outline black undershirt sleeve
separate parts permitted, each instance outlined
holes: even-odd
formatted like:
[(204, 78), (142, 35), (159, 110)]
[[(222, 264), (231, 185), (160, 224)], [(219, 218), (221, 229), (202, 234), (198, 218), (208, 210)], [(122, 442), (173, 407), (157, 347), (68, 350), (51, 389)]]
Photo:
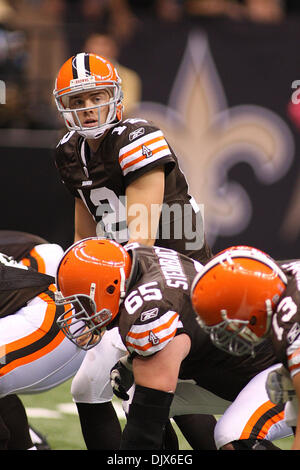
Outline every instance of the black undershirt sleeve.
[(168, 420), (170, 408), (173, 397), (173, 393), (171, 393), (136, 385), (135, 393), (128, 413), (127, 423), (123, 432), (120, 450), (143, 450), (162, 449), (165, 426)]

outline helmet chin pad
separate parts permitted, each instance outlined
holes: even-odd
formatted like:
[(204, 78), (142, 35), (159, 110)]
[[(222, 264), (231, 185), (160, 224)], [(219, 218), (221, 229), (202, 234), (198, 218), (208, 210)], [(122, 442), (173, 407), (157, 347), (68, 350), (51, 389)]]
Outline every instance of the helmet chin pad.
[(107, 130), (115, 125), (116, 124), (113, 124), (109, 125), (101, 126), (101, 128), (93, 129), (81, 130), (77, 130), (76, 132), (87, 139), (92, 139), (90, 140), (96, 139), (102, 136), (106, 131)]

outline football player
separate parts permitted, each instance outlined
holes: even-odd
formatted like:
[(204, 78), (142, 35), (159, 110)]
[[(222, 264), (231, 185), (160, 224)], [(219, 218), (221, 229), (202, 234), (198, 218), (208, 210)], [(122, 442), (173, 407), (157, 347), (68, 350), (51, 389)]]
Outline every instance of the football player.
[[(44, 239), (34, 234), (18, 231), (4, 230), (0, 230), (0, 252), (12, 257), (17, 261), (38, 271), (55, 277), (55, 275), (58, 263), (63, 254), (62, 248), (56, 244), (50, 244)], [(28, 423), (26, 412), (22, 403), (18, 396), (14, 394), (10, 394), (0, 399), (0, 448), (9, 450), (24, 449), (50, 450), (50, 446), (44, 436), (42, 435)]]
[[(119, 244), (111, 240), (92, 237), (74, 244), (65, 254), (58, 268), (57, 282), (61, 297), (57, 301), (60, 306), (72, 303), (72, 307), (58, 319), (58, 324), (72, 342), (92, 351), (96, 343), (100, 344), (104, 327), (108, 332), (117, 325), (123, 344), (127, 350), (134, 377), (135, 389), (122, 438), (121, 449), (162, 449), (164, 427), (170, 415), (186, 413), (202, 413), (207, 403), (208, 414), (217, 409), (211, 407), (212, 400), (224, 409), (245, 389), (256, 405), (256, 422), (250, 421), (251, 437), (241, 437), (233, 422), (230, 437), (234, 442), (235, 448), (252, 448), (258, 443), (263, 450), (273, 445), (267, 439), (275, 439), (292, 433), (282, 420), (283, 406), (279, 405), (265, 409), (264, 404), (268, 401), (263, 378), (277, 363), (270, 342), (266, 342), (258, 350), (254, 361), (250, 353), (241, 360), (214, 347), (208, 335), (198, 326), (190, 299), (191, 284), (197, 273), (199, 263), (172, 250), (156, 246), (148, 247), (137, 244), (127, 245), (126, 250)], [(177, 380), (189, 381), (186, 395), (182, 391), (182, 386)], [(247, 410), (249, 404), (247, 400), (242, 403)], [(254, 379), (256, 387), (251, 386)], [(190, 385), (194, 385), (191, 392)]]
[(22, 450), (34, 448), (33, 441), (38, 443), (35, 448), (48, 448), (40, 435), (28, 427), (26, 412), (22, 403), (16, 394), (26, 394), (35, 393), (53, 388), (74, 375), (80, 366), (84, 356), (82, 351), (65, 341), (56, 324), (56, 317), (61, 313), (54, 303), (55, 288), (53, 276), (64, 251), (58, 244), (51, 244), (36, 235), (14, 231), (0, 231), (0, 270), (1, 274), (0, 297), (0, 375), (0, 449), (5, 450)]
[(13, 257), (16, 261), (21, 263), (25, 266), (31, 267), (39, 272), (55, 277), (58, 264), (64, 252), (61, 246), (55, 243), (50, 243), (44, 239), (34, 234), (18, 231), (4, 230), (0, 230), (0, 253)]
[[(211, 251), (205, 240), (202, 217), (198, 206), (189, 194), (186, 180), (179, 167), (176, 155), (166, 140), (162, 131), (152, 123), (138, 117), (123, 120), (123, 97), (120, 78), (114, 65), (106, 58), (90, 53), (80, 53), (68, 59), (62, 66), (56, 80), (54, 92), (55, 102), (69, 132), (64, 136), (57, 146), (55, 161), (61, 180), (75, 198), (75, 232), (74, 241), (97, 235), (114, 239), (122, 244), (134, 241), (150, 246), (154, 244), (174, 249), (205, 263), (211, 256)], [(96, 378), (99, 373), (97, 368), (93, 369), (95, 351), (91, 357), (89, 352), (75, 380), (73, 397), (76, 402), (87, 447), (91, 449), (102, 449), (113, 444), (112, 434), (120, 435), (119, 424), (113, 420), (114, 412), (110, 404), (99, 401), (99, 383)], [(209, 434), (209, 427), (212, 432), (216, 420), (207, 416), (202, 418), (204, 446), (209, 446), (205, 436)], [(104, 431), (104, 416), (112, 432)], [(201, 425), (197, 416), (197, 429)], [(90, 383), (87, 392), (87, 379)], [(97, 425), (101, 420), (102, 428)]]
[[(292, 448), (300, 450), (300, 415), (291, 414), (300, 397), (300, 336), (299, 319), (300, 291), (299, 282), (300, 264), (298, 260), (276, 262), (265, 253), (252, 247), (237, 246), (229, 248), (212, 259), (196, 277), (192, 289), (192, 303), (202, 329), (207, 332), (212, 342), (219, 348), (242, 359), (250, 353), (255, 358), (263, 344), (271, 342), (278, 361), (284, 365), (270, 373), (267, 378), (266, 385), (270, 400), (266, 404), (265, 410), (287, 403), (285, 411), (289, 418), (288, 423), (293, 426), (298, 426)], [(222, 443), (222, 435), (227, 434), (233, 421), (238, 419), (244, 436), (249, 434), (248, 424), (236, 408), (230, 407), (218, 423), (215, 431), (216, 439)]]
[(205, 263), (211, 256), (211, 252), (205, 240), (201, 213), (197, 205), (188, 193), (188, 186), (185, 178), (179, 167), (176, 156), (166, 140), (161, 130), (145, 120), (137, 118), (122, 120), (123, 107), (122, 100), (121, 80), (113, 64), (104, 58), (93, 54), (80, 53), (65, 62), (58, 73), (54, 91), (55, 102), (69, 131), (57, 145), (55, 161), (62, 181), (75, 197), (75, 241), (95, 235), (97, 231), (123, 244), (129, 241), (138, 241), (148, 245), (165, 245)]

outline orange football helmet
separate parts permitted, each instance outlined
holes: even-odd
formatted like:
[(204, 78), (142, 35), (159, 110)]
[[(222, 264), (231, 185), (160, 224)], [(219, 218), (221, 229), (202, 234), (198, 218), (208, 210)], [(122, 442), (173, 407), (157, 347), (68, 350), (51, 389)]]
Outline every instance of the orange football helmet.
[[(120, 304), (125, 295), (126, 285), (126, 280), (129, 276), (131, 268), (131, 258), (127, 251), (114, 240), (94, 237), (81, 240), (68, 249), (61, 260), (57, 270), (56, 280), (58, 291), (56, 305), (72, 305), (58, 318), (57, 323), (67, 337), (73, 342), (84, 349), (88, 349), (98, 343), (101, 338), (101, 330), (114, 320), (118, 313)], [(89, 336), (89, 342), (83, 346), (79, 344), (82, 338)]]
[(236, 246), (223, 251), (213, 258), (194, 279), (191, 290), (191, 298), (193, 307), (197, 315), (197, 320), (202, 328), (209, 334), (213, 343), (221, 349), (235, 355), (254, 354), (254, 346), (264, 339), (269, 332), (273, 310), (286, 287), (287, 280), (285, 275), (275, 262), (263, 252), (254, 248), (242, 246)]
[[(57, 76), (53, 93), (57, 107), (63, 118), (68, 129), (72, 131), (76, 131), (85, 137), (93, 139), (99, 137), (108, 129), (113, 126), (122, 119), (123, 107), (122, 101), (123, 95), (121, 88), (121, 80), (116, 69), (111, 62), (103, 57), (90, 53), (79, 53), (66, 61), (62, 66)], [(69, 108), (69, 99), (71, 95), (97, 90), (102, 88), (108, 90), (110, 98), (109, 101), (86, 108)], [(92, 127), (83, 126), (78, 116), (78, 111), (84, 111), (97, 108), (98, 114), (98, 121), (96, 125)], [(105, 123), (100, 124), (100, 115), (102, 106), (109, 106), (109, 111)]]

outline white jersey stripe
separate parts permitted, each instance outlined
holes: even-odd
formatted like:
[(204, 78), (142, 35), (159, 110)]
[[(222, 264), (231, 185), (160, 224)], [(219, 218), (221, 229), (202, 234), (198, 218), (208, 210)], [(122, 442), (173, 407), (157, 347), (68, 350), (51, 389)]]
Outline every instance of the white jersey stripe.
[(170, 155), (170, 151), (169, 149), (165, 149), (155, 154), (151, 157), (147, 158), (146, 157), (142, 160), (134, 164), (127, 168), (123, 171), (123, 175), (126, 176), (129, 172), (134, 171), (143, 167), (165, 156)]
[(166, 346), (172, 339), (175, 335), (178, 328), (182, 328), (183, 326), (178, 314), (173, 311), (168, 311), (155, 321), (141, 325), (133, 325), (126, 337), (126, 346), (131, 352), (135, 351), (142, 355), (146, 356), (154, 353)]
[[(138, 147), (135, 152), (131, 154), (126, 157), (121, 161), (120, 160), (120, 165), (122, 169), (131, 162), (135, 160), (143, 155), (143, 146)], [(149, 144), (145, 143), (145, 146), (152, 152), (162, 147), (166, 147), (167, 145), (169, 153), (171, 153), (169, 149), (168, 145), (164, 138), (160, 140)]]
[(137, 148), (144, 144), (148, 141), (154, 139), (158, 137), (164, 137), (162, 131), (159, 130), (143, 136), (131, 143), (121, 148), (119, 154), (119, 158), (123, 156), (126, 153), (132, 150), (137, 147)]
[(163, 349), (169, 342), (172, 338), (169, 340), (150, 347), (146, 350), (141, 350), (134, 346), (129, 343), (126, 343), (127, 349), (130, 353), (134, 352), (138, 352), (139, 355), (144, 356), (144, 357), (149, 356)]
[(288, 366), (290, 373), (292, 377), (298, 373), (300, 369), (300, 341), (298, 337), (287, 349)]
[(133, 325), (130, 330), (131, 333), (135, 335), (136, 334), (141, 334), (148, 331), (153, 329), (158, 328), (167, 323), (177, 312), (169, 310), (165, 313), (151, 322), (149, 322), (139, 325)]

